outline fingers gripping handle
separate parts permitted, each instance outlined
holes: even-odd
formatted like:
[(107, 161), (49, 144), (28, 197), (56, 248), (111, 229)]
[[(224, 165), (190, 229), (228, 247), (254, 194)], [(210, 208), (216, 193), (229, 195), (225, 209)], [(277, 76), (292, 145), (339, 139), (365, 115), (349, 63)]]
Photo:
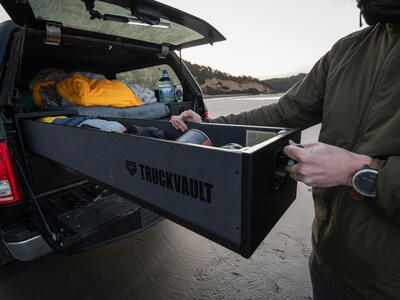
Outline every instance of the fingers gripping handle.
[[(297, 165), (298, 161), (289, 157), (285, 154), (284, 155), (283, 149), (281, 149), (277, 152), (276, 156), (276, 160), (275, 165), (276, 167), (274, 175), (274, 188), (275, 190), (279, 190), (285, 182), (288, 177), (289, 177), (287, 172), (285, 169), (286, 166), (292, 166)], [(290, 143), (292, 145), (296, 146), (300, 148), (304, 148), (304, 146), (303, 145)]]

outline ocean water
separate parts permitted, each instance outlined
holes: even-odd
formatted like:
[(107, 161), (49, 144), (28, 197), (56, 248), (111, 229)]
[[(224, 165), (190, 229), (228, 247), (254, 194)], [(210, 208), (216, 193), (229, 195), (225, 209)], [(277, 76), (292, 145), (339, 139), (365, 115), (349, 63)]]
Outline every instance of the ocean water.
[(236, 100), (243, 101), (241, 100), (258, 101), (263, 101), (270, 100), (275, 101), (279, 99), (283, 94), (267, 94), (265, 95), (256, 95), (236, 96), (232, 96), (226, 95), (228, 96), (220, 97), (221, 96), (211, 97), (207, 98), (207, 101), (213, 101), (228, 100), (226, 101)]

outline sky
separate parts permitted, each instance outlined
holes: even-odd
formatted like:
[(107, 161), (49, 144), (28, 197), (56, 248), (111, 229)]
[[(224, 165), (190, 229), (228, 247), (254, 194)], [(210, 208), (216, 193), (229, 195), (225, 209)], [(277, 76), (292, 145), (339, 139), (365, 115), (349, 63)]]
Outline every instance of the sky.
[(337, 40), (359, 29), (359, 11), (356, 5), (356, 0), (249, 0), (245, 1), (223, 0), (204, 0), (200, 1), (176, 0), (164, 0), (163, 3), (176, 7), (206, 20), (216, 28), (226, 37), (227, 41), (217, 43), (212, 47), (207, 45), (183, 51), (183, 57), (193, 62), (208, 65), (235, 75), (248, 75), (256, 77), (272, 77), (301, 72), (307, 72), (319, 58), (329, 50)]
[[(163, 3), (175, 7), (205, 20), (215, 27), (226, 37), (227, 41), (216, 43), (212, 46), (206, 45), (181, 51), (183, 58), (195, 63), (206, 65), (234, 75), (247, 75), (260, 78), (280, 77), (301, 72), (308, 72), (314, 63), (331, 48), (338, 39), (359, 29), (359, 11), (356, 6), (356, 0), (249, 0), (245, 1), (223, 0), (203, 0), (199, 1), (187, 0), (157, 0)], [(0, 8), (0, 22), (8, 17), (4, 11)]]

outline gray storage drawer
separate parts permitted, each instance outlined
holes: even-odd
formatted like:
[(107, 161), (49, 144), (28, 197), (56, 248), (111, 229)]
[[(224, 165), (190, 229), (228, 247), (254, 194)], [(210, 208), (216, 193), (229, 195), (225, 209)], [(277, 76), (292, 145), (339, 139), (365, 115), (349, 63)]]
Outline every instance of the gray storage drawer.
[[(259, 131), (271, 133), (272, 138), (254, 146), (243, 152), (227, 150), (221, 148), (182, 144), (172, 141), (99, 131), (44, 123), (22, 118), (19, 125), (22, 131), (24, 144), (27, 151), (59, 163), (109, 187), (126, 197), (246, 257), (250, 257), (255, 250), (293, 201), (296, 195), (296, 183), (289, 179), (281, 181), (279, 188), (275, 183), (274, 175), (278, 168), (279, 152), (287, 144), (289, 139), (300, 142), (300, 131), (290, 129), (281, 133), (282, 128), (274, 128), (211, 124), (192, 124), (192, 128), (199, 128), (207, 134), (217, 147), (231, 142), (245, 144), (247, 131)], [(168, 122), (145, 120), (122, 120), (140, 126), (154, 126), (164, 130), (170, 139), (174, 139), (180, 135)]]

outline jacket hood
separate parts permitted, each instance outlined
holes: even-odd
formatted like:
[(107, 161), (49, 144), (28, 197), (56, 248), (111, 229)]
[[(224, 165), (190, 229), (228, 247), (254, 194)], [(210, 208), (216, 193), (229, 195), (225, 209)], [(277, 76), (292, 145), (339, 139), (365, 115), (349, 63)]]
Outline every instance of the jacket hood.
[(392, 23), (396, 24), (400, 23), (400, 0), (357, 0), (358, 5), (365, 20), (369, 25), (374, 25), (378, 23)]

